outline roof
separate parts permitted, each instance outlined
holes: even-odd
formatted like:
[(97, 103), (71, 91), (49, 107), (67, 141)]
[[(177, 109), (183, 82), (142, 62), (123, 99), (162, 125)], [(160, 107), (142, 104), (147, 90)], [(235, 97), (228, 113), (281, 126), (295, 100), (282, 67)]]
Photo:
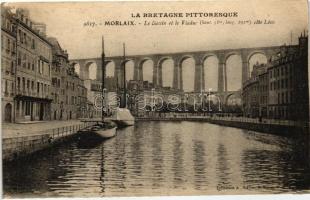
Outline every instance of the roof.
[(53, 47), (53, 51), (56, 53), (54, 54), (61, 55), (65, 56), (66, 52), (64, 52), (64, 51), (60, 45), (57, 39), (53, 37), (48, 37), (47, 40), (51, 43)]

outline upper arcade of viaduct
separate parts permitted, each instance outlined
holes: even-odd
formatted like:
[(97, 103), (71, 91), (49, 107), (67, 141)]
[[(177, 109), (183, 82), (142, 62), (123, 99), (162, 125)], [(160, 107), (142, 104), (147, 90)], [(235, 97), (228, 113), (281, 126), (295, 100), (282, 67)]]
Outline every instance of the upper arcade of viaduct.
[[(204, 85), (205, 78), (204, 71), (204, 62), (208, 57), (213, 56), (217, 57), (218, 61), (218, 92), (223, 92), (227, 91), (227, 77), (226, 62), (229, 57), (233, 55), (239, 55), (242, 61), (242, 82), (246, 81), (250, 76), (249, 61), (254, 54), (262, 54), (266, 56), (267, 60), (280, 51), (281, 46), (272, 46), (268, 47), (245, 48), (233, 49), (212, 50), (204, 51), (172, 53), (157, 54), (135, 55), (127, 55), (124, 61), (124, 56), (106, 57), (106, 66), (110, 61), (115, 63), (114, 77), (118, 77), (119, 85), (122, 85), (123, 78), (123, 73), (122, 66), (129, 61), (134, 61), (134, 71), (133, 80), (143, 80), (143, 63), (148, 60), (152, 60), (154, 64), (153, 67), (153, 84), (159, 86), (163, 86), (162, 73), (162, 65), (165, 60), (172, 59), (174, 64), (173, 71), (173, 80), (172, 87), (176, 89), (183, 89), (182, 72), (182, 62), (188, 58), (193, 58), (195, 62), (195, 67), (194, 72), (195, 76), (194, 85), (194, 91), (198, 91), (205, 90)], [(92, 63), (96, 63), (97, 67), (96, 79), (101, 80), (102, 76), (101, 61), (101, 57), (93, 58), (76, 59), (70, 60), (71, 64), (80, 64), (80, 77), (83, 79), (89, 79), (89, 67)]]

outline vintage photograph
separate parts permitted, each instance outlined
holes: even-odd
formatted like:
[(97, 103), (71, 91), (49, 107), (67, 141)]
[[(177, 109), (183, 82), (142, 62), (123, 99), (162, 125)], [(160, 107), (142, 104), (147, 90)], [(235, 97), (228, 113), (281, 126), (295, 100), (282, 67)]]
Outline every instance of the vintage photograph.
[(308, 53), (308, 0), (220, 0), (212, 1), (65, 2), (7, 2), (1, 4), (1, 86), (2, 198), (98, 197), (119, 197), (270, 194), (310, 194), (309, 86)]

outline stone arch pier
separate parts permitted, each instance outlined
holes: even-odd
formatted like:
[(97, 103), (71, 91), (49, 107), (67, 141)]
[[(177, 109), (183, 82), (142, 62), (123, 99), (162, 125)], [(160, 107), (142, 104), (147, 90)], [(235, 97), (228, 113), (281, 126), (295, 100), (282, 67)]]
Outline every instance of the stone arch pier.
[[(218, 92), (227, 92), (227, 79), (226, 60), (232, 55), (237, 55), (241, 57), (242, 63), (242, 73), (240, 74), (242, 83), (249, 79), (250, 70), (249, 67), (249, 61), (252, 55), (259, 53), (265, 55), (268, 61), (274, 53), (275, 54), (280, 51), (280, 46), (273, 46), (269, 47), (261, 47), (249, 48), (229, 49), (213, 50), (189, 52), (170, 53), (160, 54), (138, 55), (132, 55), (126, 56), (125, 62), (123, 56), (106, 57), (106, 64), (113, 61), (115, 65), (114, 75), (117, 79), (119, 84), (122, 85), (123, 77), (123, 71), (124, 63), (128, 61), (133, 61), (134, 65), (134, 71), (133, 80), (143, 80), (143, 63), (150, 59), (153, 63), (152, 78), (154, 86), (157, 87), (163, 86), (162, 73), (163, 62), (167, 59), (172, 59), (174, 64), (173, 69), (173, 79), (172, 88), (183, 90), (182, 69), (182, 62), (188, 58), (193, 58), (195, 62), (194, 73), (195, 78), (194, 80), (194, 91), (197, 92), (205, 90), (204, 60), (211, 56), (215, 56), (218, 60), (218, 73), (217, 77), (218, 85)], [(89, 79), (89, 67), (90, 63), (96, 63), (97, 67), (97, 79), (101, 80), (102, 76), (101, 61), (101, 57), (91, 58), (73, 59), (69, 61), (73, 64), (79, 64), (80, 68), (80, 77), (83, 79)]]

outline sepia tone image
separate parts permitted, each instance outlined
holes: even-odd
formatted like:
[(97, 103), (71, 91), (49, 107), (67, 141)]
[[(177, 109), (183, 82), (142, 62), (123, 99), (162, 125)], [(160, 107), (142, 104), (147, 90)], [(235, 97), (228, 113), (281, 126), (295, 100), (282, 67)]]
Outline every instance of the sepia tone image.
[(309, 90), (308, 77), (308, 6), (306, 0), (222, 0), (218, 1), (168, 2), (77, 2), (1, 3), (1, 37), (2, 185), (4, 198), (151, 196), (262, 194), (310, 194)]

